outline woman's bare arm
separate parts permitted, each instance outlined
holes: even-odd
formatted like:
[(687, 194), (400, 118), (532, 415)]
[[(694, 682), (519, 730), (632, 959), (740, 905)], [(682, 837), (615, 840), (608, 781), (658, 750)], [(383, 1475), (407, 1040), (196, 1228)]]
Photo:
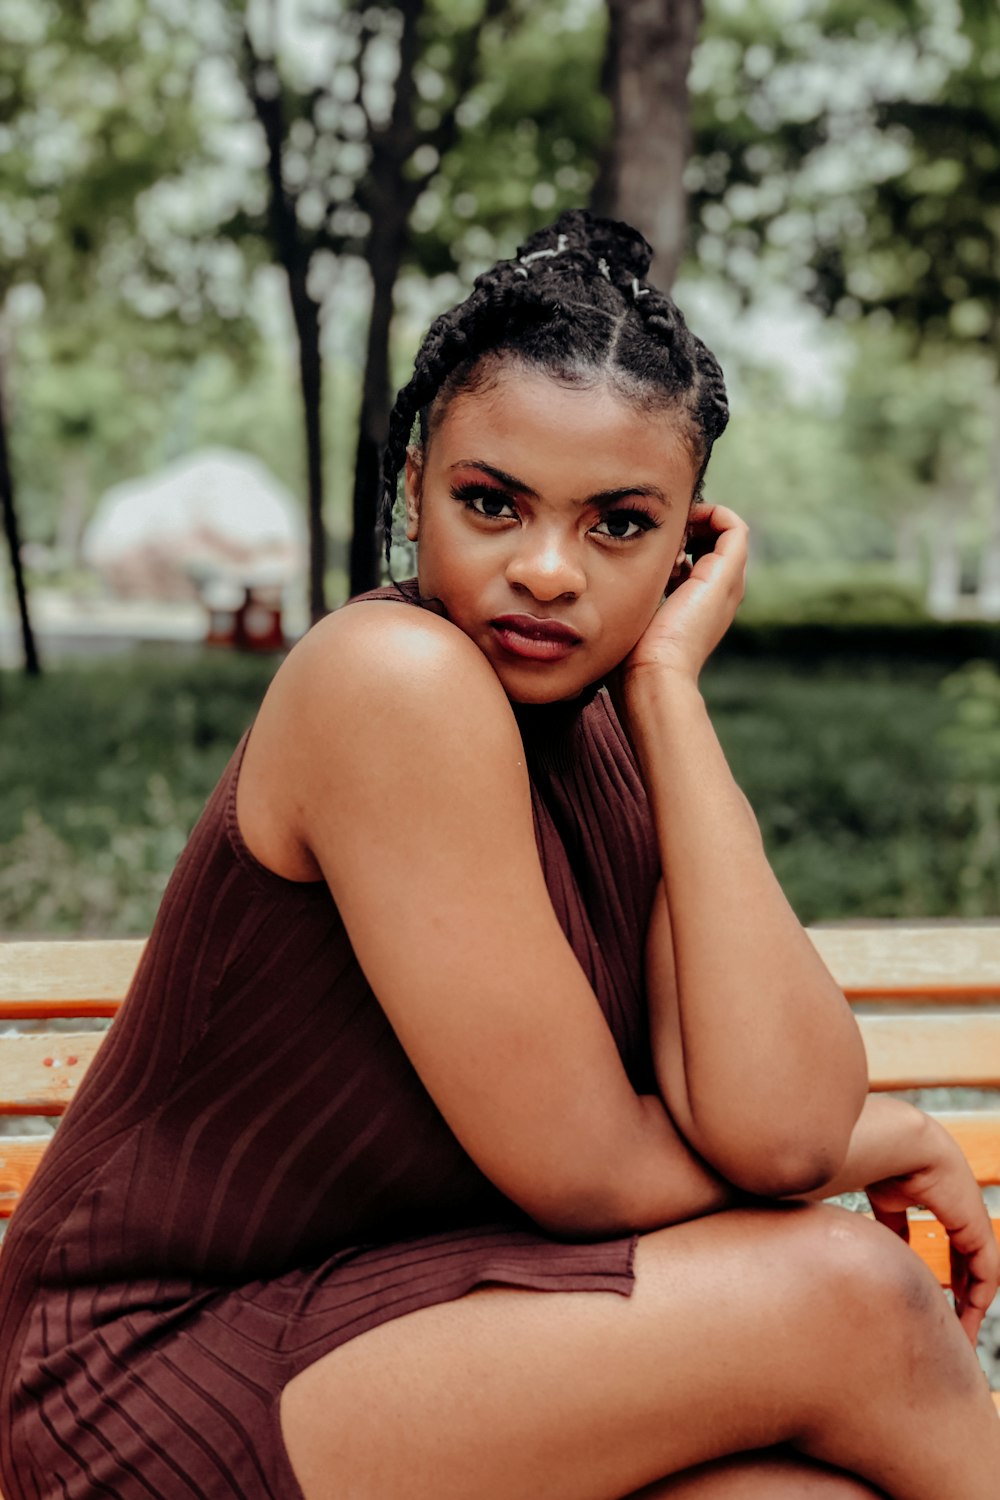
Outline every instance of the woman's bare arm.
[(459, 1140), (487, 1175), (542, 1225), (555, 1232), (587, 1236), (657, 1227), (726, 1206), (734, 1193), (682, 1140), (658, 1098), (634, 1094), (598, 1004), (554, 914), (538, 859), (522, 745), (509, 704), (489, 664), (460, 631), (430, 614), (375, 603), (354, 605), (313, 630), (284, 665), (261, 711), (247, 752), (245, 804), (249, 831), (285, 828), (330, 885), (359, 961), (417, 1071)]
[(715, 529), (715, 549), (666, 602), (627, 665), (620, 695), (653, 810), (664, 876), (652, 915), (647, 951), (648, 987), (658, 1079), (668, 1108), (685, 1137), (726, 1179), (749, 1192), (777, 1195), (810, 1189), (831, 1178), (843, 1159), (867, 1089), (862, 1040), (846, 1002), (785, 899), (767, 860), (754, 816), (728, 768), (697, 685), (699, 668), (729, 622), (742, 591), (746, 528), (721, 507), (703, 507)]

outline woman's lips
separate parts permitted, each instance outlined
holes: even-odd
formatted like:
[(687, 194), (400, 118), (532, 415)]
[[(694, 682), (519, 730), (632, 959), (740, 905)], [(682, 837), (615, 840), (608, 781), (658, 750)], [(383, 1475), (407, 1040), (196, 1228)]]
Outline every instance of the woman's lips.
[(579, 635), (561, 622), (527, 615), (507, 615), (491, 620), (491, 626), (504, 649), (514, 655), (526, 659), (551, 661), (563, 658), (582, 643)]

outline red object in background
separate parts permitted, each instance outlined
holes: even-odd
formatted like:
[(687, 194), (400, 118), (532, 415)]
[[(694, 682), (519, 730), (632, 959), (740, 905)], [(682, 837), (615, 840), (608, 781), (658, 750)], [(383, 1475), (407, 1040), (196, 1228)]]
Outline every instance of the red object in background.
[(207, 644), (233, 647), (244, 651), (270, 651), (283, 650), (286, 644), (282, 624), (281, 592), (272, 588), (250, 586), (245, 587), (243, 601), (234, 608), (209, 607), (209, 623), (206, 638)]

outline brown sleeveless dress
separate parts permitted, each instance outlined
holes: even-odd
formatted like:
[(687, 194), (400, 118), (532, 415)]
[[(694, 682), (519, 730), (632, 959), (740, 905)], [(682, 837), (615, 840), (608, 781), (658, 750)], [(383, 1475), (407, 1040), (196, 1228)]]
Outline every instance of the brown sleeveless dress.
[[(386, 1320), (491, 1283), (540, 1290), (631, 1290), (634, 1239), (566, 1244), (544, 1234), (483, 1176), (452, 1135), (415, 1073), (362, 974), (327, 886), (291, 882), (262, 867), (242, 841), (234, 806), (245, 735), (209, 801), (172, 876), (129, 997), (14, 1217), (0, 1257), (0, 1489), (8, 1500), (302, 1500), (281, 1439), (277, 1401), (286, 1382), (316, 1359)], [(653, 1089), (643, 991), (643, 941), (658, 872), (657, 849), (640, 778), (607, 697), (601, 692), (588, 702), (519, 711), (531, 781), (537, 843), (552, 903), (639, 1091)], [(401, 599), (391, 588), (373, 597)]]

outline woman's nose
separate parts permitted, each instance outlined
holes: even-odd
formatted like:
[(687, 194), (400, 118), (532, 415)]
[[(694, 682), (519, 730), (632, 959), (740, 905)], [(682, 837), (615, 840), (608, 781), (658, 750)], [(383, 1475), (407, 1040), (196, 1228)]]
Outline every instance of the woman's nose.
[(509, 559), (506, 571), (507, 580), (513, 586), (525, 589), (541, 602), (547, 602), (566, 594), (579, 595), (586, 588), (586, 577), (577, 547), (566, 539), (550, 533), (531, 535), (527, 528), (520, 535), (517, 546)]

